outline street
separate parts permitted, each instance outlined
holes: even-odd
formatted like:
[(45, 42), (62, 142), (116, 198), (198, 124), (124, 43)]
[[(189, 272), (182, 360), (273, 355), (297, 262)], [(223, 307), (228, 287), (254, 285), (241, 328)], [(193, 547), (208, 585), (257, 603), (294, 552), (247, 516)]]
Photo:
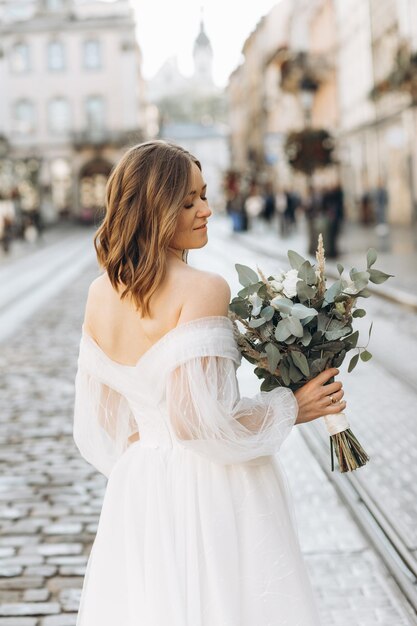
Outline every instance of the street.
[[(85, 566), (97, 526), (106, 480), (81, 458), (72, 439), (72, 418), (75, 369), (87, 288), (98, 272), (92, 248), (92, 230), (76, 231), (62, 245), (52, 243), (44, 248), (39, 263), (34, 263), (36, 251), (0, 266), (0, 367), (1, 371), (0, 452), (0, 626), (74, 626)], [(294, 503), (300, 540), (319, 603), (323, 626), (411, 626), (417, 624), (410, 598), (417, 591), (410, 575), (417, 557), (417, 435), (415, 426), (417, 345), (416, 313), (374, 296), (363, 304), (369, 315), (358, 325), (365, 338), (371, 319), (375, 324), (369, 348), (375, 357), (368, 363), (362, 363), (349, 375), (344, 364), (341, 370), (351, 427), (371, 456), (371, 463), (351, 477), (327, 474), (321, 461), (321, 451), (327, 443), (322, 424), (297, 426), (284, 446), (281, 457)], [(262, 231), (232, 236), (228, 221), (220, 216), (209, 221), (209, 244), (202, 250), (190, 251), (189, 264), (224, 275), (235, 294), (239, 287), (234, 263), (258, 266), (268, 274), (285, 265), (285, 250), (300, 244), (300, 236), (279, 241), (275, 233)], [(258, 390), (258, 381), (244, 361), (238, 371), (242, 395), (252, 395)], [(352, 506), (359, 509), (375, 507), (374, 517), (382, 520), (368, 531), (352, 513)], [(394, 535), (391, 541), (371, 539), (383, 522)], [(411, 266), (402, 278), (401, 289), (415, 280)], [(388, 555), (401, 545), (404, 552), (403, 560)], [(278, 245), (276, 258), (271, 252), (275, 241)], [(401, 586), (402, 575), (410, 581)]]

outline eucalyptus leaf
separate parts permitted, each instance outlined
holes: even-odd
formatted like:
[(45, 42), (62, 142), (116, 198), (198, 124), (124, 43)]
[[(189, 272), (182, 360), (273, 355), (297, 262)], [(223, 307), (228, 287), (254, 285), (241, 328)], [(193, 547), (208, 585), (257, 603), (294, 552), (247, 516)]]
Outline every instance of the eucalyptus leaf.
[(277, 366), (281, 359), (281, 354), (277, 346), (272, 343), (268, 343), (265, 347), (265, 351), (267, 355), (268, 360), (269, 372), (274, 373), (277, 368)]
[(310, 300), (314, 297), (316, 293), (316, 289), (314, 287), (310, 286), (303, 280), (299, 280), (296, 284), (296, 289), (298, 298), (302, 301)]
[(334, 360), (333, 358), (332, 365), (334, 367), (340, 367), (340, 366), (343, 362), (346, 355), (346, 350), (342, 350), (339, 354), (335, 355)]
[(280, 375), (285, 386), (289, 386), (291, 381), (290, 379), (289, 372), (289, 366), (287, 363), (287, 359), (283, 359), (280, 363), (280, 367), (279, 369)]
[(308, 329), (307, 330), (304, 326), (303, 336), (301, 339), (301, 341), (302, 345), (306, 347), (310, 345), (310, 343), (312, 340), (312, 336)]
[(325, 306), (330, 303), (334, 302), (335, 297), (341, 293), (342, 289), (342, 285), (340, 280), (337, 280), (330, 288), (326, 290), (324, 299), (323, 306)]
[(263, 283), (257, 282), (258, 283), (253, 283), (244, 288), (239, 291), (237, 295), (242, 298), (246, 297), (255, 293), (257, 293), (260, 287)]
[(323, 350), (329, 351), (333, 353), (337, 353), (343, 349), (344, 349), (344, 342), (342, 341), (328, 341), (328, 342), (314, 346), (314, 351)]
[(247, 303), (245, 300), (238, 298), (234, 298), (230, 304), (229, 305), (229, 309), (234, 313), (240, 317), (246, 320), (249, 316), (249, 308)]
[(244, 265), (238, 264), (234, 264), (237, 271), (240, 284), (246, 287), (253, 283), (257, 283), (259, 280), (258, 274), (250, 268)]
[(296, 342), (297, 339), (298, 338), (293, 335), (290, 335), (285, 341), (286, 344), (289, 345), (290, 345)]
[(323, 333), (325, 332), (329, 319), (326, 313), (324, 312), (320, 312), (317, 318), (318, 321), (317, 326), (317, 330), (322, 332)]
[(270, 321), (273, 317), (275, 311), (273, 307), (271, 306), (267, 306), (261, 310), (261, 315), (266, 321)]
[(344, 269), (343, 265), (342, 265), (339, 263), (337, 263), (337, 268), (340, 276), (343, 273)]
[(370, 339), (373, 326), (373, 322), (371, 322), (370, 327), (368, 333), (368, 339)]
[(316, 376), (326, 369), (328, 359), (326, 358), (321, 358), (323, 357), (313, 360), (310, 366), (311, 376)]
[(300, 370), (296, 367), (294, 361), (293, 363), (292, 355), (288, 355), (289, 359), (289, 374), (291, 381), (295, 383), (299, 382), (303, 379), (303, 375)]
[(355, 354), (351, 359), (349, 363), (348, 370), (349, 373), (354, 369), (358, 362), (359, 358), (359, 354)]
[(326, 339), (330, 340), (328, 342), (333, 341), (341, 338), (346, 336), (347, 335), (352, 331), (352, 327), (342, 326), (341, 328), (327, 331), (325, 334)]
[(368, 284), (370, 277), (370, 272), (366, 271), (356, 271), (351, 274), (351, 277), (357, 290), (358, 291), (359, 291), (365, 288)]
[(367, 362), (368, 361), (372, 358), (372, 354), (368, 351), (367, 350), (363, 350), (360, 354), (360, 357), (363, 362)]
[(306, 307), (306, 306), (300, 303), (295, 303), (297, 304), (294, 304), (291, 310), (291, 315), (299, 319), (304, 319), (308, 317), (313, 317), (318, 315), (318, 312), (313, 308)]
[(276, 338), (278, 342), (282, 342), (286, 340), (292, 333), (289, 324), (289, 319), (291, 318), (286, 318), (281, 320), (280, 320), (277, 325), (275, 331), (275, 338)]
[(352, 316), (354, 318), (361, 318), (365, 316), (366, 315), (366, 311), (363, 309), (357, 309), (353, 311)]
[(291, 334), (295, 336), (296, 337), (302, 337), (303, 335), (303, 327), (300, 321), (296, 318), (291, 316), (292, 317), (287, 318), (287, 320), (289, 324), (289, 328), (291, 332)]
[(310, 375), (310, 371), (307, 359), (303, 353), (298, 351), (292, 350), (291, 353), (291, 357), (294, 363), (299, 370), (307, 377)]
[(369, 289), (365, 288), (358, 293), (357, 293), (355, 297), (362, 297), (367, 298), (371, 296), (372, 294), (372, 293)]
[(292, 250), (289, 250), (287, 254), (290, 264), (293, 269), (299, 270), (305, 261), (305, 259), (300, 255), (296, 252)]
[(279, 296), (275, 298), (274, 297), (271, 301), (273, 307), (278, 310), (282, 313), (287, 313), (287, 314), (291, 313), (291, 310), (293, 306), (293, 301), (285, 297), (281, 297)]
[(349, 336), (345, 338), (344, 339), (344, 344), (346, 348), (350, 350), (351, 349), (356, 347), (359, 336), (359, 331), (357, 330)]
[(321, 342), (323, 334), (323, 332), (317, 330), (312, 334), (311, 345), (313, 346)]
[(370, 248), (367, 252), (367, 265), (368, 269), (376, 262), (377, 258), (377, 252), (374, 248)]
[(387, 274), (379, 270), (374, 269), (370, 269), (369, 272), (370, 276), (369, 280), (373, 283), (376, 284), (380, 284), (385, 282), (388, 278), (393, 277), (393, 275)]
[(257, 328), (261, 326), (266, 323), (266, 321), (265, 319), (261, 317), (262, 318), (252, 318), (249, 322), (249, 326), (252, 328)]
[(317, 282), (317, 277), (314, 269), (310, 262), (307, 259), (301, 266), (298, 271), (298, 277), (303, 280), (309, 285), (315, 285)]

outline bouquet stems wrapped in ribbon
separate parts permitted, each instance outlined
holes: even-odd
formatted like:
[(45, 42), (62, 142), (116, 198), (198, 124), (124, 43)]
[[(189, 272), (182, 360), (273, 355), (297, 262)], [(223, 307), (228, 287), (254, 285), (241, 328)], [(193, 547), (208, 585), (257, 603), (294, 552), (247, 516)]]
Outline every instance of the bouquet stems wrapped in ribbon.
[[(357, 307), (357, 299), (369, 297), (371, 293), (367, 287), (369, 282), (380, 284), (392, 276), (372, 267), (378, 257), (374, 248), (367, 251), (367, 270), (350, 269), (349, 278), (344, 277), (344, 267), (338, 263), (339, 278), (328, 289), (326, 285), (325, 260), (322, 238), (320, 234), (316, 256), (316, 267), (293, 250), (288, 252), (291, 269), (267, 278), (259, 268), (257, 272), (247, 266), (236, 264), (240, 283), (243, 287), (229, 305), (231, 319), (239, 323), (241, 329), (235, 324), (238, 344), (242, 354), (248, 361), (256, 365), (255, 374), (262, 380), (261, 389), (267, 391), (279, 386), (286, 386), (295, 391), (326, 368), (340, 366), (350, 350), (357, 350), (348, 365), (348, 372), (352, 371), (360, 359), (366, 363), (372, 356), (366, 347), (357, 346), (359, 331), (353, 331), (354, 319), (366, 316), (366, 310)], [(334, 452), (341, 472), (351, 471), (366, 464), (369, 457), (352, 432), (344, 412), (325, 416), (325, 422), (330, 436), (332, 471), (334, 467)], [(370, 324), (368, 342), (373, 328)]]

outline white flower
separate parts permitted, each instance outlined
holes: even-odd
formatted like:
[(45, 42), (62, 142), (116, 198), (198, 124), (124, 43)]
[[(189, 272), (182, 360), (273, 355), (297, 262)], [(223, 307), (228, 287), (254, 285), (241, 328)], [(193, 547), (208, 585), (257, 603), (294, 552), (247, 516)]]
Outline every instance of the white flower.
[(296, 286), (297, 282), (300, 280), (298, 276), (298, 272), (295, 268), (287, 272), (283, 281), (283, 292), (288, 298), (292, 298), (297, 295)]
[(260, 315), (259, 314), (262, 308), (262, 300), (256, 293), (254, 294), (249, 295), (248, 299), (252, 306), (252, 310), (251, 315), (254, 316)]
[(274, 279), (274, 280), (269, 281), (269, 283), (272, 287), (274, 291), (278, 293), (282, 292), (283, 288), (283, 285), (281, 281), (277, 280)]

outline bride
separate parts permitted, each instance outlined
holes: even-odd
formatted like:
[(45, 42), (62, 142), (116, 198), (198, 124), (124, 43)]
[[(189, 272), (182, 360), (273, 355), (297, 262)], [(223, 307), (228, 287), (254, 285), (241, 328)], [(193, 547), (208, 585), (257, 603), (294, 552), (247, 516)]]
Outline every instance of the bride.
[(230, 289), (223, 277), (187, 265), (187, 250), (202, 248), (207, 242), (207, 224), (211, 214), (206, 195), (207, 190), (199, 161), (181, 147), (157, 140), (131, 147), (112, 172), (107, 186), (106, 215), (93, 240), (103, 273), (91, 283), (86, 304), (75, 383), (74, 440), (85, 459), (109, 478), (96, 536), (88, 561), (76, 626), (316, 626), (320, 622), (297, 538), (278, 458), (280, 446), (295, 425), (344, 409), (342, 383), (325, 383), (339, 371), (329, 368), (294, 393), (283, 387), (250, 398), (240, 397), (235, 371), (241, 362), (228, 313)]

